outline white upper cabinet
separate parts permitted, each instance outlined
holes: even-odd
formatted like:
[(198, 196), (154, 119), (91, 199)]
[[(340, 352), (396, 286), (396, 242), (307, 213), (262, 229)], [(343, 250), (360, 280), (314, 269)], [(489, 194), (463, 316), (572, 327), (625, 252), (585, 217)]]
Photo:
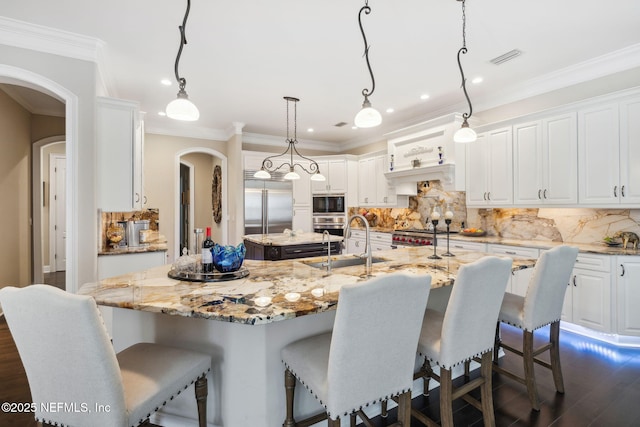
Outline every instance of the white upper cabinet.
[(468, 144), (466, 162), (467, 167), (466, 182), (468, 206), (477, 206), (508, 205), (513, 203), (512, 173), (513, 169), (512, 148), (512, 127), (505, 127), (481, 133), (476, 141)]
[[(296, 171), (300, 177), (300, 179), (292, 181), (293, 191), (293, 206), (309, 206), (311, 203), (311, 198), (310, 175), (304, 171), (297, 168), (296, 167)], [(301, 161), (300, 164), (307, 170), (309, 170), (309, 162), (305, 162)]]
[(141, 209), (146, 201), (143, 191), (143, 162), (144, 130), (143, 123), (140, 119), (137, 103), (115, 99), (98, 97), (97, 102), (96, 136), (98, 205), (101, 210), (108, 211), (123, 212)]
[(379, 206), (395, 206), (398, 202), (398, 198), (394, 186), (389, 182), (384, 174), (388, 169), (387, 159), (386, 155), (375, 156), (375, 176), (376, 180), (375, 184), (376, 190), (376, 201)]
[(577, 204), (577, 136), (576, 113), (571, 113), (531, 122), (513, 125), (514, 175), (514, 205), (563, 204)]
[(343, 159), (333, 159), (331, 160), (318, 160), (317, 162), (320, 168), (320, 173), (325, 176), (326, 181), (311, 181), (311, 185), (312, 193), (320, 194), (335, 193), (347, 193), (347, 161)]
[(377, 155), (379, 156), (363, 158), (358, 161), (358, 206), (365, 206), (379, 207), (390, 206), (397, 206), (398, 200), (394, 186), (390, 184), (385, 175), (388, 169), (387, 159), (387, 155)]
[(596, 205), (640, 205), (640, 144), (640, 98), (633, 99), (586, 109), (579, 111), (579, 204)]

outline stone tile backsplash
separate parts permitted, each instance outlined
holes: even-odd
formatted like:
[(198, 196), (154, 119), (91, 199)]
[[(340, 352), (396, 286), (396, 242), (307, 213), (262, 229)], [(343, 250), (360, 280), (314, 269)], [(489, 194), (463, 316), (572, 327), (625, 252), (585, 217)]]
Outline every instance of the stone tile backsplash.
[[(611, 236), (618, 231), (632, 231), (640, 236), (640, 209), (547, 208), (502, 208), (482, 209), (466, 207), (464, 192), (445, 192), (438, 181), (418, 182), (418, 195), (409, 197), (409, 208), (384, 208), (350, 207), (349, 214), (359, 213), (365, 214), (371, 226), (387, 229), (427, 228), (429, 214), (436, 203), (440, 205), (443, 213), (447, 203), (455, 214), (450, 229), (457, 232), (463, 226), (481, 228), (491, 236), (513, 239), (584, 243), (600, 243), (605, 236)], [(437, 228), (445, 227), (442, 220)]]

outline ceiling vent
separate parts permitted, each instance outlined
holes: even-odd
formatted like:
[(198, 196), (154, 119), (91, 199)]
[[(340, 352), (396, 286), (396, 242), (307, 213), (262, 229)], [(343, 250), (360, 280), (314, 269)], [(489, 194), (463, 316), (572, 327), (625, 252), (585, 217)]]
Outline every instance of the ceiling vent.
[(338, 127), (342, 127), (348, 124), (345, 122), (339, 122), (337, 123), (333, 126)]
[(490, 60), (491, 63), (495, 65), (500, 65), (517, 57), (521, 55), (522, 53), (523, 52), (517, 49), (514, 49), (504, 54), (494, 58)]

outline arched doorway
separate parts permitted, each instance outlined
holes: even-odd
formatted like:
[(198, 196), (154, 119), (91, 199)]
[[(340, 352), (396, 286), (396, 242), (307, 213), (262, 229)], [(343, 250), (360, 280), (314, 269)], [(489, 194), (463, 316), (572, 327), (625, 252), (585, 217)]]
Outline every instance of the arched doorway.
[[(66, 234), (65, 251), (67, 255), (67, 261), (65, 279), (67, 290), (73, 292), (77, 292), (77, 269), (75, 263), (77, 262), (78, 246), (76, 238), (78, 234), (77, 179), (78, 172), (75, 163), (78, 156), (77, 137), (78, 132), (77, 125), (78, 100), (75, 94), (59, 84), (43, 76), (24, 69), (0, 63), (0, 82), (14, 85), (27, 87), (46, 94), (65, 104), (65, 154), (68, 164), (65, 178), (66, 198), (65, 209), (67, 213), (66, 220)], [(31, 235), (36, 235), (33, 211), (35, 205), (32, 205), (30, 215), (32, 224)], [(31, 263), (31, 271), (35, 270), (33, 266), (39, 264), (34, 260), (35, 256), (32, 250)], [(36, 275), (32, 274), (32, 281), (36, 280)], [(38, 261), (42, 265), (41, 255)], [(39, 230), (40, 235), (43, 230)]]

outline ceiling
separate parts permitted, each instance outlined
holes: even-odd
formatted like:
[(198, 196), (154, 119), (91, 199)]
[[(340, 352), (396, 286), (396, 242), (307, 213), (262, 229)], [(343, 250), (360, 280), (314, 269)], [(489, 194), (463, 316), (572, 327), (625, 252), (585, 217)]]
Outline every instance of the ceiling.
[[(193, 0), (186, 28), (187, 44), (183, 51), (179, 71), (187, 81), (186, 91), (201, 113), (199, 122), (178, 122), (158, 115), (178, 91), (173, 68), (179, 42), (179, 28), (185, 12), (186, 0), (112, 0), (105, 2), (78, 0), (22, 0), (1, 2), (1, 16), (96, 38), (105, 42), (103, 70), (110, 96), (138, 101), (146, 116), (146, 129), (173, 134), (192, 134), (230, 130), (234, 122), (244, 123), (244, 133), (281, 136), (286, 132), (285, 96), (298, 97), (298, 140), (318, 140), (318, 146), (345, 146), (382, 139), (384, 133), (448, 113), (467, 111), (455, 56), (462, 43), (461, 2), (453, 0), (370, 0), (371, 14), (363, 17), (363, 23), (370, 46), (370, 59), (377, 86), (369, 101), (384, 115), (382, 127), (352, 130), (353, 119), (362, 104), (362, 89), (372, 87), (363, 54), (364, 46), (356, 17), (365, 1), (337, 0), (314, 2), (307, 0)], [(484, 82), (467, 86), (476, 110), (491, 107), (505, 99), (512, 100), (587, 79), (584, 70), (597, 65), (601, 75), (640, 66), (640, 2), (636, 0), (614, 0), (603, 5), (601, 0), (467, 0), (467, 54), (461, 58), (468, 80), (482, 75)], [(513, 49), (523, 51), (520, 57), (498, 66), (489, 61)], [(174, 83), (169, 88), (159, 82), (166, 77)], [(419, 98), (424, 93), (431, 95), (426, 101)], [(346, 121), (346, 127), (333, 126)]]

